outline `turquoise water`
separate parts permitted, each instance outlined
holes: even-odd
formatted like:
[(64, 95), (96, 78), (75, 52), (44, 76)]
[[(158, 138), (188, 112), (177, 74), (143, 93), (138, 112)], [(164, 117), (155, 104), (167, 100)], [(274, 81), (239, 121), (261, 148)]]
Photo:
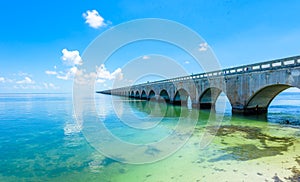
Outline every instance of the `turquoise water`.
[[(135, 101), (120, 97), (113, 97), (118, 103), (118, 117), (111, 103), (111, 96), (103, 95), (96, 95), (97, 110), (99, 118), (105, 119), (106, 124), (113, 134), (128, 141), (138, 143), (144, 143), (156, 141), (168, 135), (170, 130), (176, 123), (179, 116), (195, 112), (199, 113), (199, 117), (191, 137), (180, 149), (165, 159), (153, 163), (140, 165), (124, 164), (104, 156), (86, 141), (85, 135), (81, 132), (82, 128), (76, 123), (73, 111), (72, 96), (67, 94), (0, 94), (0, 181), (267, 181), (274, 181), (278, 180), (287, 181), (299, 181), (300, 167), (300, 93), (283, 93), (273, 101), (266, 118), (250, 118), (231, 116), (229, 106), (225, 110), (225, 116), (215, 138), (211, 142), (209, 146), (203, 149), (200, 145), (202, 135), (204, 131), (213, 132), (214, 124), (208, 124), (208, 117), (217, 116), (222, 110), (217, 108), (217, 113), (210, 113), (206, 111), (200, 111), (156, 104), (156, 110), (151, 109), (145, 101)], [(126, 126), (117, 121), (120, 116), (132, 122), (127, 124), (154, 129), (144, 134), (135, 133), (132, 128), (124, 129)], [(141, 119), (137, 121), (131, 120), (129, 113), (133, 113)], [(157, 118), (161, 118), (159, 126)], [(290, 124), (285, 124), (288, 119)], [(224, 102), (221, 98), (219, 102)]]

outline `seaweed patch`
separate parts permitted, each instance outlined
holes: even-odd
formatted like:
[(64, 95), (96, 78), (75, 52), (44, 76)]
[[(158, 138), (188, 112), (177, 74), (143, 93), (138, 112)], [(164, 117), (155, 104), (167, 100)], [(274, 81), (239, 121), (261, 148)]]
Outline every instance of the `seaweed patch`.
[[(245, 139), (242, 144), (223, 148), (222, 150), (225, 154), (216, 158), (208, 160), (209, 162), (213, 162), (225, 160), (235, 160), (244, 161), (256, 159), (260, 158), (265, 157), (280, 155), (287, 151), (289, 147), (293, 145), (293, 139), (289, 137), (277, 137), (273, 136), (263, 133), (261, 129), (257, 127), (241, 126), (230, 125), (226, 125), (220, 127), (215, 136), (224, 137), (228, 136), (232, 137), (236, 134), (243, 134), (239, 135)], [(247, 143), (247, 140), (259, 140), (259, 146), (252, 143)], [(224, 139), (221, 139), (221, 144), (225, 145), (229, 144), (224, 142)], [(276, 143), (275, 146), (268, 144), (270, 143)], [(299, 162), (300, 164), (300, 157)]]
[(144, 153), (149, 155), (154, 156), (160, 153), (161, 151), (158, 149), (154, 147), (148, 146), (148, 147), (145, 151)]

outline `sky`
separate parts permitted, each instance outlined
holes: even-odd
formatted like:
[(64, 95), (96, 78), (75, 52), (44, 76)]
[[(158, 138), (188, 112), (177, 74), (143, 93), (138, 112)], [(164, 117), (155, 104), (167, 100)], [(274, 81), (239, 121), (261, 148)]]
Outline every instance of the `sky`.
[[(124, 22), (145, 18), (157, 18), (170, 20), (180, 23), (198, 33), (208, 44), (218, 59), (220, 65), (224, 68), (292, 56), (300, 55), (300, 15), (299, 11), (300, 1), (294, 0), (283, 1), (279, 0), (254, 0), (250, 1), (242, 0), (171, 0), (113, 0), (109, 1), (99, 0), (58, 1), (58, 0), (45, 1), (35, 0), (12, 0), (8, 1), (0, 1), (0, 93), (33, 93), (72, 92), (73, 78), (78, 66), (82, 64), (81, 56), (89, 45), (102, 33)], [(122, 79), (122, 67), (130, 60), (139, 56), (146, 59), (148, 54), (157, 54), (171, 56), (190, 73), (198, 73), (202, 70), (193, 65), (191, 58), (183, 55), (178, 51), (163, 44), (158, 44), (154, 42), (141, 42), (123, 48), (113, 56), (108, 64), (98, 64), (99, 71), (97, 81), (98, 89), (109, 88), (115, 79)]]

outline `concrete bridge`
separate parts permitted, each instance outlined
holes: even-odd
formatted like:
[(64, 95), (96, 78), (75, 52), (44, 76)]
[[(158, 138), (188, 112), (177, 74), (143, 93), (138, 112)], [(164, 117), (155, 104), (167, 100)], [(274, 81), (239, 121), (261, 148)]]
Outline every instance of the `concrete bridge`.
[(293, 87), (300, 88), (300, 56), (295, 56), (286, 58), (237, 67), (210, 72), (197, 74), (152, 82), (114, 89), (96, 92), (98, 93), (109, 94), (129, 97), (138, 99), (153, 100), (159, 101), (163, 100), (171, 104), (180, 105), (187, 105), (189, 97), (193, 107), (204, 109), (210, 109), (214, 107), (217, 99), (221, 92), (224, 92), (229, 100), (232, 107), (232, 113), (240, 113), (250, 115), (262, 114), (267, 113), (268, 107), (271, 102), (279, 93), (288, 88)]

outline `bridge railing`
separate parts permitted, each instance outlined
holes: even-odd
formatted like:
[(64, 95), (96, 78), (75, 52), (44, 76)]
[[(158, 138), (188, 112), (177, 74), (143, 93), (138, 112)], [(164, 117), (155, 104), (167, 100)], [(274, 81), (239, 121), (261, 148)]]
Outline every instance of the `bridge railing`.
[(161, 80), (133, 85), (134, 86), (123, 87), (123, 89), (135, 87), (139, 87), (152, 85), (162, 83), (174, 82), (178, 82), (188, 80), (195, 80), (220, 76), (224, 76), (228, 75), (239, 74), (268, 70), (283, 68), (291, 67), (300, 66), (300, 56), (293, 56), (295, 57), (291, 57), (269, 61), (258, 63), (230, 68), (215, 71), (191, 75), (173, 78), (169, 79)]

